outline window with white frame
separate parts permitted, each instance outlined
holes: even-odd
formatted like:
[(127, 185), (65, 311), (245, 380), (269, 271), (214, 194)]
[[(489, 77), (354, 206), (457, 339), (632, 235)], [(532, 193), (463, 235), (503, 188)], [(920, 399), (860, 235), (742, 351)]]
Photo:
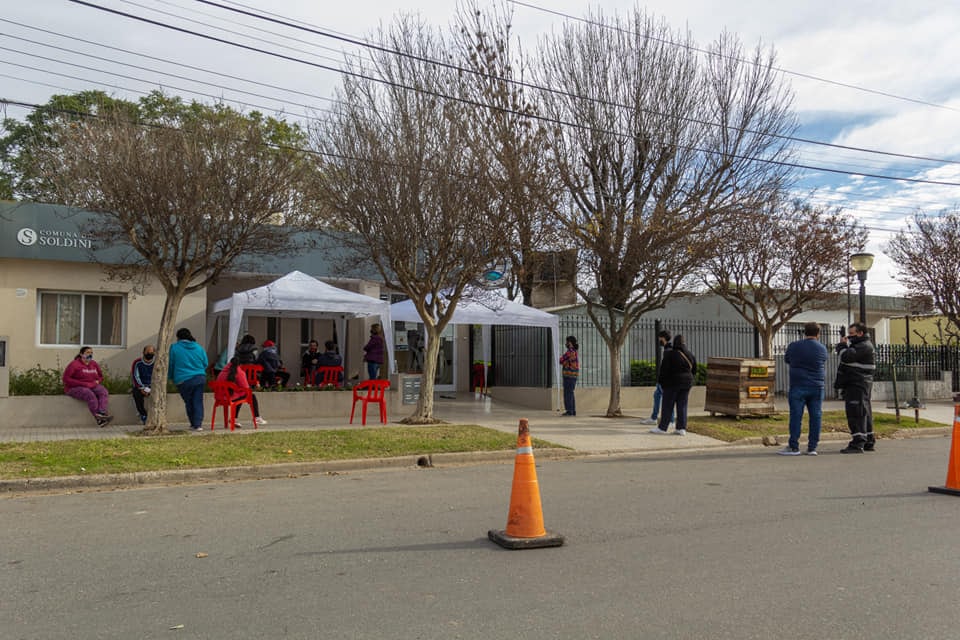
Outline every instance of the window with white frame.
[(77, 292), (39, 292), (38, 300), (39, 312), (39, 327), (40, 345), (56, 345), (123, 346), (125, 309), (125, 295), (98, 294)]

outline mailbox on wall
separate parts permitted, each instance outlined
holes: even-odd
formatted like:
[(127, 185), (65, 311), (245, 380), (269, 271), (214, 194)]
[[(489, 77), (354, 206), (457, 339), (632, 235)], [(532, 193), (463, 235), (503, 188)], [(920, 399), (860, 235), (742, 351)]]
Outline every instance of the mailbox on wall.
[(6, 336), (0, 336), (0, 397), (9, 397), (9, 370), (7, 364), (7, 354), (9, 338)]

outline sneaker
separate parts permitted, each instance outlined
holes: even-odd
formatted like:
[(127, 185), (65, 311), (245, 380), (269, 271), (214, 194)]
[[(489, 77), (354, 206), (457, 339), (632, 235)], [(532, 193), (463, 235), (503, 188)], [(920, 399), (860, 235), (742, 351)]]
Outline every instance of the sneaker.
[(142, 424), (145, 425), (147, 420), (147, 416), (146, 415), (142, 415), (140, 416), (139, 416)]
[(778, 455), (792, 456), (796, 456), (801, 455), (800, 449), (795, 449), (787, 446), (777, 452)]
[(257, 425), (263, 425), (267, 424), (267, 421), (261, 417), (257, 417), (255, 421)]
[(661, 435), (665, 435), (669, 432), (667, 432), (656, 427), (649, 430), (650, 433)]
[(640, 424), (647, 425), (654, 425), (658, 424), (658, 419), (656, 418), (644, 418), (640, 420)]
[(203, 431), (203, 427), (201, 426), (191, 426), (189, 430), (193, 433), (202, 433)]
[(808, 450), (804, 452), (804, 455), (813, 456), (817, 456), (818, 454), (819, 453), (815, 450)]
[(845, 448), (840, 451), (841, 453), (850, 454), (860, 453), (864, 453), (864, 449), (853, 445), (849, 444)]
[(676, 429), (674, 433), (679, 436), (685, 436), (687, 432), (686, 433), (686, 429)]
[(873, 443), (868, 443), (864, 445), (863, 450), (866, 452), (870, 452), (875, 451), (875, 444)]
[(233, 426), (236, 428), (242, 428), (242, 423), (239, 421), (234, 421)]
[(112, 416), (98, 416), (96, 419), (97, 426), (102, 428), (108, 425), (113, 418)]

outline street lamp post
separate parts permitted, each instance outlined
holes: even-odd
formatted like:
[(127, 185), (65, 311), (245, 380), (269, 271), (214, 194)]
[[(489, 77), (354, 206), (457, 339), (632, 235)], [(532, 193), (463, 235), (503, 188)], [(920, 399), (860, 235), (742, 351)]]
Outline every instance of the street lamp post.
[(872, 266), (874, 259), (874, 255), (869, 253), (857, 253), (850, 256), (850, 265), (852, 270), (856, 272), (860, 283), (859, 298), (860, 309), (859, 314), (859, 322), (866, 325), (866, 298), (865, 283), (868, 271)]

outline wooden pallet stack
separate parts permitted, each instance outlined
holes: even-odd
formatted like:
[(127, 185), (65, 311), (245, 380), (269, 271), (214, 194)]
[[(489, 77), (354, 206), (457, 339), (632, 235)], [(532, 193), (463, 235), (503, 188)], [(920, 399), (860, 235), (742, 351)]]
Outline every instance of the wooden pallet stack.
[(706, 399), (704, 409), (712, 414), (722, 414), (736, 417), (745, 416), (764, 416), (774, 414), (775, 364), (774, 360), (741, 358), (709, 357), (707, 364)]

